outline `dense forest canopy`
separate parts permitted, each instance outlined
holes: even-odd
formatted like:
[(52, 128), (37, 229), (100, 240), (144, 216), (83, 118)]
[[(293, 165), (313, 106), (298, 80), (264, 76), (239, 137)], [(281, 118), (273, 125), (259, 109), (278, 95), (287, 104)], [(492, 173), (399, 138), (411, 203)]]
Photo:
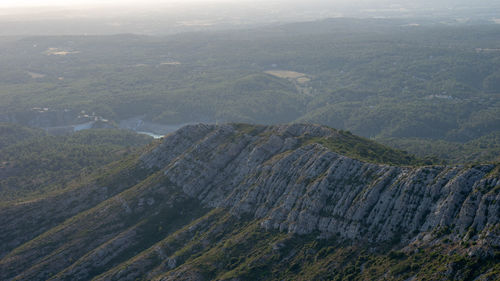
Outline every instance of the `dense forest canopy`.
[[(39, 1), (3, 1), (0, 7), (0, 280), (17, 280), (500, 280), (500, 2), (463, 0), (358, 0), (230, 0), (154, 1), (146, 0), (114, 9), (72, 7), (76, 3), (118, 3), (126, 0), (93, 1), (65, 0), (67, 8), (33, 8), (23, 15), (2, 6)], [(64, 1), (46, 0), (44, 4)]]
[(81, 131), (71, 135), (61, 136), (50, 136), (44, 131), (0, 122), (0, 205), (17, 200), (29, 198), (35, 198), (67, 188), (74, 181), (81, 184), (81, 179), (95, 172), (101, 172), (104, 166), (115, 161), (126, 159), (140, 152), (141, 148), (152, 141), (151, 137), (123, 130), (99, 129)]
[[(144, 121), (170, 125), (194, 122), (245, 122), (267, 124), (295, 122), (313, 122), (351, 131), (356, 134), (375, 139), (424, 156), (431, 154), (437, 149), (423, 150), (421, 147), (434, 146), (434, 140), (441, 140), (438, 145), (448, 147), (438, 156), (453, 161), (477, 160), (488, 161), (498, 159), (496, 135), (500, 128), (500, 49), (500, 24), (446, 24), (436, 21), (392, 19), (331, 19), (312, 22), (270, 26), (233, 31), (196, 32), (163, 37), (133, 35), (95, 36), (63, 36), (15, 38), (4, 38), (1, 45), (0, 61), (3, 66), (0, 70), (0, 117), (2, 121), (36, 125), (33, 108), (45, 108), (56, 111), (90, 112), (117, 123), (124, 119), (141, 116)], [(459, 145), (475, 147), (480, 144), (489, 150), (474, 157), (456, 155), (451, 150)]]

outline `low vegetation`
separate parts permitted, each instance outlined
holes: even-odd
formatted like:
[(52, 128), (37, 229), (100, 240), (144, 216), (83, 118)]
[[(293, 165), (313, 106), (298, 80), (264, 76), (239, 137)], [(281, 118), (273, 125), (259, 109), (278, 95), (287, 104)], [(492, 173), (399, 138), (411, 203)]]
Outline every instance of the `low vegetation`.
[(2, 124), (2, 131), (9, 131), (8, 138), (9, 144), (0, 149), (1, 160), (0, 167), (0, 204), (17, 199), (42, 195), (47, 192), (63, 188), (75, 177), (87, 175), (95, 171), (99, 168), (114, 161), (121, 160), (127, 156), (137, 153), (141, 147), (151, 142), (152, 138), (127, 131), (103, 129), (87, 130), (66, 136), (49, 136), (38, 130), (12, 125)]
[[(500, 66), (500, 52), (478, 51), (492, 49), (500, 43), (500, 26), (496, 24), (472, 25), (449, 25), (422, 22), (413, 27), (414, 20), (384, 20), (333, 19), (315, 22), (266, 27), (243, 31), (226, 31), (176, 35), (164, 38), (128, 35), (110, 36), (35, 37), (7, 41), (1, 48), (0, 63), (4, 66), (0, 72), (0, 120), (19, 122), (28, 125), (34, 117), (28, 117), (32, 108), (94, 112), (99, 116), (115, 122), (135, 116), (144, 116), (144, 120), (167, 124), (181, 124), (191, 122), (241, 122), (263, 124), (298, 122), (318, 123), (377, 140), (425, 157), (437, 156), (450, 162), (491, 161), (498, 155), (498, 143), (494, 134), (500, 131), (498, 70)], [(479, 148), (480, 152), (461, 157), (454, 147)], [(80, 52), (63, 55), (46, 55), (44, 51), (49, 50)], [(28, 73), (41, 73), (46, 76), (33, 79)], [(304, 78), (311, 79), (306, 83), (296, 82)], [(160, 67), (161, 62), (174, 64)]]

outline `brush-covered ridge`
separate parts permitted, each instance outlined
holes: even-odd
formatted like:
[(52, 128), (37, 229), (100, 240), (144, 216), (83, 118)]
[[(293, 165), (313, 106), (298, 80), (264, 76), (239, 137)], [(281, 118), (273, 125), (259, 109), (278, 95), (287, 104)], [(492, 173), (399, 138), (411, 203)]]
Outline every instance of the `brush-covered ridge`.
[[(369, 279), (378, 276), (390, 279), (425, 278), (466, 279), (473, 277), (488, 278), (498, 276), (498, 250), (500, 246), (499, 202), (500, 178), (498, 165), (422, 166), (414, 157), (342, 131), (315, 125), (256, 126), (243, 124), (209, 125), (200, 124), (185, 127), (167, 136), (137, 159), (130, 159), (125, 166), (116, 164), (105, 173), (94, 175), (85, 184), (47, 198), (0, 209), (0, 223), (7, 226), (0, 234), (9, 239), (0, 254), (0, 275), (9, 280), (134, 280), (138, 279), (179, 280), (330, 279), (340, 278)], [(16, 224), (16, 217), (38, 219), (39, 226)], [(13, 237), (12, 233), (21, 232), (34, 231), (41, 235)], [(65, 203), (71, 211), (65, 215), (60, 203)], [(58, 221), (49, 220), (55, 215)]]

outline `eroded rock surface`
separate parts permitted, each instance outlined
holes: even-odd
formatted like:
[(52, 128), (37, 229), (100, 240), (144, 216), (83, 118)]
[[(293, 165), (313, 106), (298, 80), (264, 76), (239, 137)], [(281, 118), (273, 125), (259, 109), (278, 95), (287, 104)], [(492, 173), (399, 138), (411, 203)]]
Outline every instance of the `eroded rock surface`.
[(487, 175), (494, 169), (494, 165), (402, 167), (368, 163), (342, 156), (317, 143), (303, 145), (302, 138), (335, 138), (337, 131), (320, 126), (299, 124), (257, 128), (251, 133), (243, 133), (233, 125), (200, 125), (188, 126), (169, 136), (152, 152), (141, 157), (147, 166), (163, 169), (166, 177), (190, 196), (195, 197), (208, 206), (229, 208), (234, 215), (251, 214), (257, 218), (264, 218), (261, 227), (300, 234), (320, 231), (324, 236), (339, 235), (346, 238), (374, 241), (385, 241), (397, 238), (411, 239), (421, 233), (441, 227), (461, 235), (472, 229), (478, 233), (499, 223), (499, 178)]

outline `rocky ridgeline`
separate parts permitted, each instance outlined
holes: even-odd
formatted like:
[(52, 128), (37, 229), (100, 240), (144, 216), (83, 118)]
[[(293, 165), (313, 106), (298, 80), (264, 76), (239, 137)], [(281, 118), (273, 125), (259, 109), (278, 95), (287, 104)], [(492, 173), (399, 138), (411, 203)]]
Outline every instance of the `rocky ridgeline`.
[(166, 177), (190, 196), (198, 198), (206, 206), (227, 208), (237, 216), (250, 214), (262, 221), (261, 227), (300, 234), (306, 234), (318, 231), (325, 237), (336, 235), (346, 238), (371, 242), (391, 241), (428, 240), (440, 233), (449, 234), (456, 240), (465, 237), (500, 246), (499, 229), (500, 209), (500, 180), (497, 173), (492, 173), (495, 165), (401, 167), (363, 162), (340, 155), (317, 143), (307, 144), (304, 139), (326, 137), (335, 140), (339, 132), (329, 128), (313, 125), (293, 125), (252, 127), (240, 125), (200, 125), (186, 126), (165, 138), (157, 148), (142, 157), (142, 161), (150, 168), (163, 169)]
[[(382, 149), (375, 143), (326, 127), (311, 125), (256, 126), (238, 124), (217, 126), (199, 124), (185, 127), (167, 136), (142, 157), (116, 163), (62, 192), (42, 198), (0, 208), (0, 272), (1, 280), (187, 280), (203, 280), (198, 263), (203, 256), (225, 270), (224, 262), (213, 257), (214, 252), (225, 257), (231, 251), (248, 258), (249, 253), (240, 249), (240, 240), (259, 235), (269, 241), (249, 252), (263, 256), (248, 259), (259, 263), (267, 255), (270, 260), (281, 256), (277, 265), (288, 267), (290, 254), (299, 251), (285, 241), (304, 238), (279, 233), (313, 234), (308, 239), (319, 236), (339, 238), (332, 241), (343, 243), (350, 239), (371, 252), (388, 247), (410, 253), (437, 245), (450, 256), (455, 254), (479, 257), (481, 261), (494, 262), (500, 245), (499, 202), (500, 181), (498, 165), (412, 167), (369, 163), (345, 156), (356, 154), (344, 149), (346, 145), (376, 148), (392, 155), (405, 155)], [(333, 144), (344, 144), (342, 154), (331, 151), (338, 149)], [(266, 254), (267, 245), (272, 247), (273, 255)]]

